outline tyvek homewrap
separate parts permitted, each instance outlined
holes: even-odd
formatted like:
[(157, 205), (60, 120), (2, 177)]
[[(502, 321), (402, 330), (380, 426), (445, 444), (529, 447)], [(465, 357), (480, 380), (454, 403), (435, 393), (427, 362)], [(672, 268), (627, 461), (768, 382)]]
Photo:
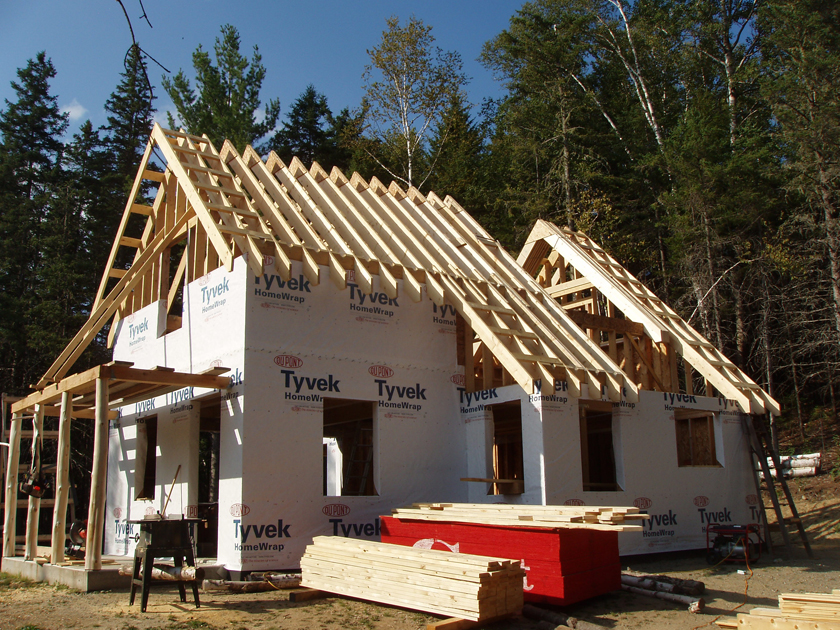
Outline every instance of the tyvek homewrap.
[[(467, 485), (461, 482), (466, 447), (457, 408), (463, 369), (455, 366), (455, 318), (451, 307), (438, 308), (428, 299), (415, 304), (407, 297), (387, 298), (375, 279), (372, 294), (362, 293), (351, 274), (346, 290), (338, 292), (322, 266), (320, 285), (313, 285), (294, 262), (290, 279), (283, 281), (268, 264), (262, 277), (251, 276), (238, 259), (232, 274), (220, 269), (189, 285), (189, 309), (182, 328), (157, 341), (148, 348), (149, 365), (159, 364), (176, 345), (191, 357), (191, 366), (220, 365), (233, 366), (233, 388), (222, 393), (218, 559), (232, 570), (294, 568), (312, 536), (323, 534), (379, 539), (378, 516), (403, 502), (440, 500), (466, 501)], [(373, 471), (377, 496), (324, 497), (322, 490), (323, 398), (370, 401), (374, 412), (375, 463)], [(111, 470), (126, 486), (134, 482), (129, 460), (118, 460), (114, 444)], [(126, 501), (124, 492), (111, 502), (127, 518), (142, 517), (141, 506)], [(159, 426), (159, 442), (168, 439), (169, 427)], [(131, 547), (114, 543), (115, 552), (130, 553)], [(181, 457), (187, 459), (191, 447), (183, 443)], [(129, 434), (113, 437), (112, 442), (131, 439)]]
[[(747, 439), (743, 432), (742, 415), (725, 399), (641, 391), (639, 403), (613, 403), (613, 436), (617, 482), (621, 489), (616, 492), (583, 492), (579, 408), (586, 400), (562, 402), (541, 400), (542, 413), (546, 496), (547, 504), (594, 505), (635, 505), (652, 517), (644, 523), (644, 532), (627, 532), (619, 536), (620, 553), (631, 554), (706, 547), (705, 528), (709, 522), (749, 523), (758, 521), (757, 500), (750, 471)], [(703, 410), (713, 413), (718, 465), (678, 467), (675, 413), (676, 408)]]
[[(189, 285), (182, 329), (126, 347), (124, 328), (118, 337), (115, 358), (127, 357), (140, 366), (169, 365), (180, 370), (200, 371), (219, 364), (231, 368), (231, 387), (221, 393), (221, 455), (219, 499), (219, 559), (233, 570), (293, 569), (312, 536), (323, 534), (377, 539), (379, 515), (412, 501), (500, 501), (530, 504), (636, 505), (652, 514), (643, 532), (621, 535), (622, 553), (703, 547), (708, 519), (737, 523), (757, 520), (740, 417), (727, 400), (643, 391), (639, 402), (613, 404), (613, 436), (619, 492), (582, 492), (579, 416), (581, 402), (568, 395), (565, 382), (556, 382), (553, 395), (527, 394), (515, 385), (468, 393), (463, 390), (464, 374), (455, 361), (455, 318), (449, 306), (440, 309), (427, 299), (415, 304), (406, 297), (387, 298), (375, 277), (372, 294), (361, 292), (351, 273), (345, 291), (337, 291), (322, 266), (320, 284), (313, 286), (295, 261), (290, 279), (284, 281), (267, 264), (265, 273), (256, 279), (238, 258), (231, 273), (219, 269)], [(375, 462), (373, 473), (377, 496), (325, 497), (322, 490), (323, 398), (372, 401)], [(183, 403), (163, 399), (122, 410), (121, 432), (112, 432), (108, 511), (117, 513), (108, 533), (108, 553), (131, 553), (131, 541), (119, 519), (138, 518), (150, 507), (161, 510), (164, 492), (178, 463), (192, 461), (198, 418), (190, 415), (188, 440), (177, 423), (160, 422), (160, 438), (178, 445), (158, 471), (159, 494), (152, 505), (128, 499), (133, 478), (130, 424), (136, 416), (155, 412), (164, 417)], [(460, 482), (461, 477), (492, 478), (492, 415), (486, 406), (513, 400), (521, 402), (524, 470), (524, 494), (488, 497), (486, 483)], [(674, 408), (705, 409), (714, 413), (719, 467), (677, 467)], [(191, 506), (188, 485), (198, 481), (194, 472), (177, 483), (170, 514)], [(160, 321), (160, 304), (149, 306), (151, 321)], [(190, 392), (197, 401), (208, 392)]]

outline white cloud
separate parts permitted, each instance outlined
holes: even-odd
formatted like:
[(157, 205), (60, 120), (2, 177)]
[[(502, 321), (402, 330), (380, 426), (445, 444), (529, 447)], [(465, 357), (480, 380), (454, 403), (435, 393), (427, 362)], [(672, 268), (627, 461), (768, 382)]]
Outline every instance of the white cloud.
[(74, 98), (69, 104), (62, 107), (61, 112), (68, 114), (70, 121), (74, 122), (82, 118), (88, 114), (88, 110), (78, 102), (78, 100)]

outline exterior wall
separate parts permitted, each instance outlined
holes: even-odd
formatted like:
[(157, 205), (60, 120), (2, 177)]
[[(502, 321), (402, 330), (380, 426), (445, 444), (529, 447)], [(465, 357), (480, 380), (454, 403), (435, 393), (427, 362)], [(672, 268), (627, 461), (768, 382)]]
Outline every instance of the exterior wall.
[[(283, 283), (268, 264), (263, 278), (254, 278), (242, 257), (236, 260), (232, 273), (220, 268), (190, 284), (185, 297), (182, 328), (163, 336), (165, 314), (162, 303), (153, 304), (120, 323), (113, 358), (132, 362), (138, 367), (168, 366), (180, 371), (200, 372), (217, 365), (231, 368), (231, 386), (221, 393), (218, 559), (233, 571), (295, 568), (312, 536), (326, 534), (379, 539), (379, 516), (411, 502), (504, 502), (530, 504), (638, 505), (652, 515), (644, 533), (624, 533), (619, 538), (623, 554), (704, 547), (704, 525), (710, 520), (739, 523), (757, 521), (746, 442), (735, 406), (723, 399), (642, 392), (640, 402), (614, 405), (613, 430), (619, 492), (582, 492), (579, 404), (559, 381), (553, 396), (527, 395), (516, 385), (467, 394), (463, 390), (463, 369), (456, 365), (455, 315), (450, 306), (439, 309), (427, 298), (415, 304), (402, 294), (394, 301), (379, 293), (376, 276), (373, 296), (362, 295), (351, 277), (347, 290), (337, 291), (324, 267), (318, 287), (305, 280), (299, 263), (293, 263), (292, 280)], [(133, 554), (135, 529), (127, 522), (161, 510), (178, 464), (182, 467), (166, 513), (192, 515), (197, 504), (199, 411), (202, 399), (218, 393), (190, 388), (125, 406), (110, 429), (105, 552), (111, 554)], [(374, 475), (377, 496), (324, 497), (322, 489), (324, 397), (370, 401), (374, 406)], [(485, 406), (519, 399), (521, 405), (525, 486), (523, 495), (487, 496), (487, 483), (460, 482), (461, 477), (492, 477), (492, 418)], [(674, 410), (677, 406), (715, 412), (719, 467), (677, 468)], [(133, 501), (137, 424), (158, 415), (157, 489), (153, 501)]]
[[(159, 304), (139, 312), (118, 331), (114, 359), (133, 361), (138, 368), (162, 365), (196, 373), (216, 364), (232, 368), (232, 387), (222, 393), (218, 559), (232, 571), (295, 568), (307, 544), (317, 535), (330, 534), (379, 539), (379, 515), (414, 501), (467, 501), (468, 484), (459, 481), (465, 474), (466, 444), (458, 411), (459, 383), (463, 383), (463, 369), (456, 366), (455, 317), (451, 307), (438, 308), (427, 298), (415, 304), (401, 292), (395, 301), (383, 296), (375, 283), (373, 296), (362, 295), (353, 280), (345, 291), (337, 290), (323, 267), (319, 286), (306, 281), (299, 264), (294, 262), (292, 280), (283, 283), (268, 264), (263, 278), (254, 278), (240, 257), (231, 274), (219, 269), (189, 285), (182, 329), (157, 338), (163, 327)], [(158, 414), (158, 493), (152, 506), (159, 511), (177, 465), (197, 456), (200, 399), (207, 391), (182, 391), (175, 406), (162, 398), (122, 408), (122, 417), (111, 425), (106, 553), (133, 553), (133, 531), (126, 520), (142, 518), (149, 504), (133, 501), (136, 421)], [(370, 401), (374, 406), (374, 476), (378, 496), (324, 497), (322, 488), (323, 397)], [(167, 513), (188, 513), (195, 500), (185, 494), (197, 485), (197, 471), (188, 478), (180, 475), (176, 490), (184, 485), (184, 499), (174, 491)], [(161, 421), (173, 409), (192, 405), (189, 436)], [(157, 330), (144, 323), (161, 321)], [(137, 342), (140, 327), (146, 338)]]
[[(141, 401), (119, 408), (121, 418), (111, 421), (109, 429), (109, 457), (106, 507), (105, 554), (133, 554), (138, 527), (127, 522), (162, 511), (171, 486), (172, 492), (166, 515), (194, 516), (197, 505), (199, 422), (200, 400), (214, 394), (213, 390), (184, 388), (150, 400)], [(239, 497), (242, 462), (241, 449), (237, 445), (237, 436), (242, 430), (242, 409), (243, 387), (240, 381), (244, 360), (244, 300), (232, 298), (244, 294), (248, 270), (242, 258), (236, 260), (232, 273), (220, 268), (189, 285), (184, 299), (182, 327), (164, 336), (165, 308), (162, 302), (150, 305), (118, 323), (114, 346), (114, 360), (133, 362), (137, 368), (171, 367), (178, 371), (199, 373), (215, 366), (231, 367), (232, 386), (222, 394), (221, 425), (221, 449), (225, 454), (220, 463), (220, 496)], [(153, 501), (136, 501), (135, 467), (137, 426), (155, 415), (158, 420), (156, 459), (156, 491)], [(181, 469), (173, 488), (173, 480), (179, 465)]]
[[(391, 508), (417, 501), (467, 501), (467, 484), (457, 481), (464, 476), (465, 442), (457, 410), (457, 385), (464, 373), (456, 368), (455, 319), (449, 307), (442, 313), (428, 298), (414, 304), (400, 289), (397, 300), (388, 300), (375, 284), (373, 296), (362, 295), (351, 278), (348, 288), (338, 292), (323, 267), (319, 286), (307, 282), (296, 262), (288, 284), (268, 270), (263, 278), (249, 278), (246, 326), (245, 388), (260, 394), (246, 397), (243, 442), (243, 473), (241, 505), (220, 502), (220, 555), (231, 569), (254, 570), (297, 567), (306, 545), (317, 535), (336, 535), (379, 540), (379, 515), (390, 513)], [(378, 496), (323, 497), (323, 398), (370, 401), (375, 405), (373, 477)]]
[[(617, 505), (634, 505), (651, 515), (643, 532), (630, 532), (619, 535), (620, 552), (626, 554), (701, 548), (706, 546), (705, 525), (710, 522), (745, 524), (758, 521), (754, 483), (751, 476), (747, 439), (742, 430), (742, 416), (730, 400), (642, 391), (638, 403), (613, 404), (613, 438), (616, 457), (617, 478), (622, 490), (617, 492), (583, 492), (578, 402), (571, 398), (568, 402), (541, 401), (546, 457), (546, 495), (548, 504)], [(678, 467), (674, 408), (707, 410), (715, 414), (716, 452), (720, 467)]]

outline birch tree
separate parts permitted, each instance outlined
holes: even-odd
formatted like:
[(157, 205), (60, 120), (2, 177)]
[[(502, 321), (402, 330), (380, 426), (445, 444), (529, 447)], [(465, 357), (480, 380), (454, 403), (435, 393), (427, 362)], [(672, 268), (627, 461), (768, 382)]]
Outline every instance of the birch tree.
[(435, 46), (431, 28), (413, 15), (405, 25), (401, 25), (398, 17), (392, 16), (386, 20), (387, 26), (378, 45), (367, 51), (370, 58), (363, 75), (367, 100), (370, 106), (371, 135), (387, 150), (373, 157), (393, 178), (409, 186), (422, 187), (433, 169), (423, 161), (430, 134), (440, 120), (452, 98), (461, 94), (469, 79), (463, 74), (460, 53), (444, 50)]

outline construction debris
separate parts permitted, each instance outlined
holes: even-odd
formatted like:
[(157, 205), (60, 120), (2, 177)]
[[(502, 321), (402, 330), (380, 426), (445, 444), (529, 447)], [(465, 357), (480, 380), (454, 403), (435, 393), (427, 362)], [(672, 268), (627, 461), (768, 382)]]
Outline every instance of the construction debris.
[(698, 596), (705, 592), (705, 584), (701, 581), (681, 579), (663, 575), (635, 575), (623, 573), (621, 577), (621, 582), (628, 585), (646, 589), (678, 594)]
[(584, 528), (608, 531), (640, 531), (643, 527), (641, 521), (649, 518), (648, 514), (642, 514), (638, 508), (631, 507), (579, 506), (550, 506), (526, 505), (447, 503), (415, 503), (411, 507), (392, 509), (393, 516), (403, 520), (426, 520), (509, 526), (526, 526), (546, 528)]
[(684, 595), (656, 590), (651, 590), (637, 587), (622, 583), (621, 589), (627, 591), (637, 594), (681, 604), (688, 606), (688, 611), (692, 613), (697, 613), (702, 612), (705, 606), (705, 602), (703, 598), (698, 598), (695, 596)]
[[(204, 569), (191, 566), (185, 566), (179, 567), (160, 564), (155, 564), (152, 568), (151, 580), (174, 581), (199, 581), (204, 579)], [(133, 569), (131, 566), (121, 566), (119, 569), (119, 574), (125, 576), (133, 576)], [(142, 578), (143, 574), (143, 565), (141, 564), (138, 577)]]
[(596, 625), (559, 612), (550, 611), (530, 604), (523, 605), (522, 615), (525, 617), (538, 620), (542, 623), (549, 624), (545, 626), (555, 628), (560, 626), (572, 628), (579, 630), (601, 630), (603, 626)]
[(834, 589), (831, 594), (809, 593), (788, 593), (779, 595), (779, 608), (754, 608), (748, 613), (738, 614), (736, 618), (724, 618), (715, 622), (720, 628), (794, 630), (840, 629), (840, 589)]
[(365, 600), (474, 621), (481, 621), (520, 612), (523, 605), (522, 571), (519, 561), (412, 548), (340, 537), (318, 536), (307, 548), (301, 562), (302, 586)]
[(301, 582), (301, 574), (266, 574), (262, 579), (241, 581), (206, 579), (202, 582), (201, 589), (207, 591), (224, 591), (236, 593), (248, 593), (268, 591), (283, 589), (291, 589), (299, 587)]

